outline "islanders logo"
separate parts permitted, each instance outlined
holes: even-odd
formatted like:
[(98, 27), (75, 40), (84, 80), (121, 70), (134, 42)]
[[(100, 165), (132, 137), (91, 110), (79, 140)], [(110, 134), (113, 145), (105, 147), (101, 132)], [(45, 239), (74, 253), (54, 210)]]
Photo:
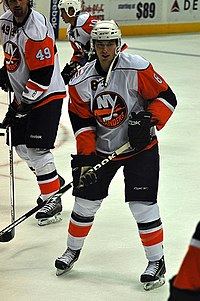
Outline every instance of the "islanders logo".
[(10, 41), (9, 41), (5, 43), (3, 47), (4, 49), (5, 61), (8, 72), (15, 72), (18, 68), (20, 64), (21, 58), (21, 57), (18, 46), (17, 45)]
[(96, 96), (93, 102), (93, 112), (95, 116), (99, 123), (108, 128), (114, 128), (118, 127), (126, 120), (127, 114), (127, 107), (126, 103), (122, 97), (118, 94), (113, 92), (106, 91), (106, 92), (101, 93)]

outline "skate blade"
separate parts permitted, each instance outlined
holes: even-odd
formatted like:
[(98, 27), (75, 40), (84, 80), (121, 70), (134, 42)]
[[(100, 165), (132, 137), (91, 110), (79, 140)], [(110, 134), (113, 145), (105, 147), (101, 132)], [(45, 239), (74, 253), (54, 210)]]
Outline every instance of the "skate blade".
[(147, 291), (155, 289), (160, 287), (164, 285), (165, 283), (165, 278), (166, 277), (162, 276), (157, 280), (155, 281), (147, 282), (143, 283), (144, 290)]
[(50, 225), (48, 224), (56, 223), (62, 221), (61, 213), (58, 213), (52, 217), (46, 218), (38, 219), (38, 225), (41, 226)]
[(73, 264), (72, 266), (63, 270), (59, 269), (56, 270), (56, 276), (59, 276), (65, 273), (67, 273), (73, 268)]

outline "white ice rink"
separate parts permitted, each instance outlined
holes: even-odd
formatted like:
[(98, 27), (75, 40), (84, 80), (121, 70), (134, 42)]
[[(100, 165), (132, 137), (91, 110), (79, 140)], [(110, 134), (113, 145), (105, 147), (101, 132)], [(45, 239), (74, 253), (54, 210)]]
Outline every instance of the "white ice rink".
[[(109, 194), (98, 213), (93, 227), (87, 239), (79, 260), (70, 273), (57, 277), (55, 273), (54, 260), (65, 251), (68, 223), (73, 203), (73, 199), (70, 189), (63, 197), (63, 222), (43, 227), (38, 226), (33, 215), (16, 227), (16, 235), (12, 241), (0, 244), (0, 301), (134, 301), (167, 301), (169, 288), (168, 281), (177, 271), (186, 252), (191, 237), (200, 218), (200, 204), (199, 200), (200, 190), (200, 91), (200, 34), (183, 34), (181, 35), (168, 35), (141, 37), (123, 37), (130, 47), (126, 52), (140, 54), (151, 62), (158, 73), (163, 76), (177, 96), (178, 105), (172, 117), (167, 124), (158, 134), (161, 159), (160, 181), (158, 198), (164, 230), (164, 249), (167, 269), (165, 286), (149, 292), (144, 291), (139, 281), (139, 277), (146, 267), (147, 262), (138, 236), (136, 224), (127, 206), (124, 202), (122, 172), (118, 172), (111, 185)], [(36, 205), (36, 201), (39, 191), (34, 177), (26, 165), (15, 154), (15, 177), (16, 217), (20, 216)], [(65, 179), (67, 183), (71, 182), (70, 154), (75, 152), (75, 144), (67, 113), (67, 100), (65, 100), (56, 146), (53, 151), (58, 171)], [(5, 144), (5, 138), (0, 136), (0, 230), (10, 223), (9, 208), (9, 171), (8, 148)], [(60, 59), (61, 68), (69, 61), (71, 53), (70, 44), (64, 40), (57, 42)], [(7, 110), (7, 94), (0, 90), (0, 121)], [(0, 57), (2, 63), (2, 53)]]

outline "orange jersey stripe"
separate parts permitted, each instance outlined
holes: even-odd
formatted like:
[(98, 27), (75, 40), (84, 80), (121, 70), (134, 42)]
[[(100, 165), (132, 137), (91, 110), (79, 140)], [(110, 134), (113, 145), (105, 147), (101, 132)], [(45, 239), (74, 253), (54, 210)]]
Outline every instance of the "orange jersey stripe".
[(168, 89), (168, 85), (167, 84), (162, 77), (155, 72), (151, 64), (150, 64), (148, 68), (145, 70), (138, 71), (138, 91), (141, 96), (146, 100), (152, 100), (158, 97), (158, 95), (162, 92), (167, 90)]
[(59, 93), (61, 94), (56, 94), (51, 96), (44, 100), (40, 103), (34, 106), (33, 109), (37, 108), (46, 104), (54, 100), (57, 100), (62, 99), (66, 97), (66, 95), (64, 92), (63, 94)]
[(163, 229), (159, 229), (159, 230), (149, 233), (145, 234), (141, 234), (141, 233), (139, 234), (142, 242), (143, 246), (152, 246), (156, 244), (161, 243), (163, 240)]
[(192, 246), (189, 246), (189, 248), (187, 254), (186, 254), (182, 264), (173, 284), (174, 286), (180, 289), (195, 290), (200, 290), (200, 249), (196, 247)]
[(86, 22), (84, 22), (86, 23), (82, 25), (82, 28), (85, 32), (90, 33), (96, 23), (96, 22), (100, 19), (95, 17), (91, 15), (90, 15)]
[(77, 147), (77, 154), (82, 155), (88, 155), (96, 152), (96, 136), (95, 132), (91, 130), (92, 131), (85, 131), (81, 133), (76, 137)]
[(88, 226), (79, 226), (74, 224), (70, 221), (69, 225), (69, 229), (68, 230), (69, 234), (75, 237), (83, 237), (87, 236), (92, 226), (92, 224)]
[(40, 188), (41, 194), (50, 194), (54, 192), (59, 190), (60, 186), (60, 182), (58, 178), (57, 179), (48, 183), (40, 184), (39, 182), (39, 186)]
[(44, 41), (36, 41), (29, 39), (28, 40), (26, 44), (25, 51), (26, 61), (28, 66), (30, 70), (35, 70), (44, 67), (52, 65), (54, 65), (54, 44), (52, 38), (51, 38), (47, 36)]
[[(91, 130), (84, 129), (76, 136), (77, 148), (77, 153), (87, 155), (96, 152), (96, 136), (95, 131), (91, 129)], [(72, 112), (78, 116), (81, 116), (81, 118), (88, 118), (93, 117), (93, 115), (90, 111), (89, 104), (89, 102), (83, 102), (83, 101), (78, 94), (75, 86), (69, 86), (70, 99), (69, 104), (69, 111)], [(74, 99), (75, 101), (72, 100)]]
[(160, 130), (166, 123), (172, 114), (173, 113), (163, 102), (158, 99), (156, 99), (150, 103), (147, 110), (152, 113), (152, 121), (157, 120), (158, 120), (158, 123), (156, 125), (157, 130)]
[(47, 90), (48, 89), (43, 89), (39, 86), (36, 84), (32, 82), (28, 81), (26, 85), (27, 87), (33, 90), (40, 91), (42, 92)]
[[(69, 92), (71, 100), (69, 102), (69, 111), (70, 111), (76, 114), (82, 118), (86, 118), (93, 117), (92, 113), (90, 113), (90, 103), (88, 102), (83, 102), (83, 101), (77, 92), (76, 87), (74, 86), (69, 86)], [(72, 100), (74, 99), (75, 101)]]
[(71, 61), (78, 62), (76, 63), (80, 63), (85, 59), (82, 57), (77, 55), (73, 55), (71, 59)]

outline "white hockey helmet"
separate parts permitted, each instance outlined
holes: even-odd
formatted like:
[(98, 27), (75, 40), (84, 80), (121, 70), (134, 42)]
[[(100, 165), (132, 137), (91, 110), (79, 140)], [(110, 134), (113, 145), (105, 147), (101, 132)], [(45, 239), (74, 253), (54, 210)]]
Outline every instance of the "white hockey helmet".
[(102, 41), (106, 40), (108, 41), (112, 40), (116, 40), (116, 44), (115, 55), (107, 73), (106, 79), (104, 85), (105, 86), (109, 85), (108, 84), (111, 72), (113, 66), (115, 61), (119, 54), (121, 49), (121, 31), (120, 29), (114, 20), (102, 20), (98, 21), (97, 21), (93, 28), (91, 32), (90, 41), (90, 54), (91, 56), (94, 52), (94, 42), (97, 41)]
[(91, 32), (91, 45), (93, 48), (93, 41), (96, 40), (117, 40), (117, 47), (120, 48), (121, 44), (121, 31), (120, 29), (114, 20), (102, 20), (98, 21), (97, 21)]
[(65, 9), (66, 13), (68, 14), (68, 9), (72, 7), (74, 9), (74, 13), (73, 15), (67, 15), (70, 17), (76, 16), (77, 13), (81, 11), (81, 0), (60, 0), (58, 4), (59, 9)]

